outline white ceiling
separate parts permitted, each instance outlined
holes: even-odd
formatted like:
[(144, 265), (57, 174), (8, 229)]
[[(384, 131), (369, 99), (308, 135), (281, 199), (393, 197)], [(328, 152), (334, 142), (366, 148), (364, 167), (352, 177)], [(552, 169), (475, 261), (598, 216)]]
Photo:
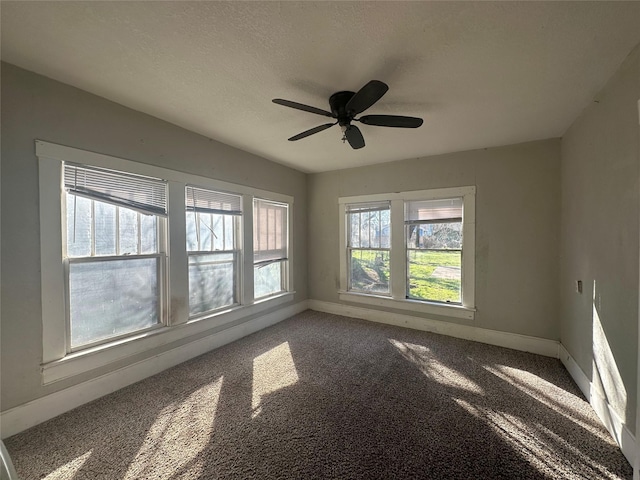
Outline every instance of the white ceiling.
[[(134, 2), (1, 2), (2, 60), (85, 90), (236, 147), (310, 173), (436, 154), (561, 136), (583, 108), (588, 105), (640, 39), (640, 2)], [(342, 143), (338, 125), (295, 143), (286, 138), (328, 121), (325, 117), (276, 105), (270, 100), (279, 97), (329, 110), (328, 97), (338, 90), (356, 91), (373, 78), (388, 83), (390, 91), (365, 113), (422, 116), (426, 122), (417, 130), (360, 125), (367, 147), (357, 151)]]

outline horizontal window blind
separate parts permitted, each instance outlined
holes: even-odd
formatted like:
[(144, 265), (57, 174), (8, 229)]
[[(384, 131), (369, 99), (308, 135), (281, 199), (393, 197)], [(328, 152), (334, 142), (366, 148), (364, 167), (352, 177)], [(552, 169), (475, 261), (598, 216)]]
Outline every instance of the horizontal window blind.
[(408, 223), (437, 223), (440, 221), (462, 220), (462, 210), (463, 202), (462, 198), (452, 198), (450, 199), (441, 199), (417, 201), (409, 201), (405, 203), (405, 221)]
[(253, 220), (254, 234), (254, 264), (264, 264), (287, 259), (287, 254), (288, 232), (287, 226), (288, 216), (288, 205), (259, 199), (254, 199), (254, 216)]
[(188, 211), (193, 211), (202, 213), (242, 215), (242, 197), (238, 195), (210, 190), (191, 186), (186, 186), (186, 207)]
[(150, 214), (167, 217), (167, 182), (160, 179), (92, 167), (69, 164), (64, 164), (64, 188), (68, 193), (135, 210), (145, 214)]
[(390, 201), (380, 201), (378, 202), (371, 202), (351, 204), (346, 205), (346, 213), (362, 213), (386, 210), (390, 209)]

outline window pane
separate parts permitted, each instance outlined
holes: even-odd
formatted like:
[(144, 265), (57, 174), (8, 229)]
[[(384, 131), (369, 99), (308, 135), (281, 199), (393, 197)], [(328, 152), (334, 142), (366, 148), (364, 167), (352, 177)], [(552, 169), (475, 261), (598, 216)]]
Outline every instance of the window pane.
[(159, 322), (159, 293), (157, 273), (159, 259), (155, 258), (89, 262), (83, 263), (70, 263), (69, 270), (70, 321), (71, 325), (71, 346), (75, 347), (153, 326)]
[(350, 246), (356, 248), (361, 247), (360, 242), (360, 214), (349, 214), (349, 223), (350, 233), (349, 237), (350, 241)]
[(68, 257), (74, 257), (91, 256), (91, 200), (74, 195), (67, 195), (67, 253)]
[(212, 227), (213, 233), (213, 250), (224, 250), (224, 235), (223, 226), (224, 220), (223, 215), (214, 214), (212, 217), (213, 223)]
[(451, 249), (460, 250), (462, 247), (462, 222), (455, 222), (453, 223), (436, 223), (414, 224), (407, 225), (407, 248), (413, 248), (444, 249)]
[(408, 258), (409, 298), (442, 302), (461, 303), (461, 263), (462, 255), (461, 251), (441, 251), (419, 250), (409, 250), (407, 254)]
[(211, 251), (212, 249), (213, 234), (212, 233), (212, 215), (207, 213), (200, 213), (202, 212), (196, 214), (199, 221), (199, 227), (200, 243), (198, 249), (200, 251)]
[(120, 240), (119, 251), (119, 255), (130, 254), (138, 254), (138, 213), (132, 210), (121, 207), (119, 209), (119, 242)]
[(158, 249), (157, 240), (158, 236), (157, 231), (157, 217), (152, 215), (140, 215), (141, 241), (141, 254), (151, 254), (158, 253)]
[(377, 209), (372, 211), (357, 211), (348, 214), (349, 240), (349, 245), (354, 248), (390, 248), (390, 210), (386, 209)]
[(390, 248), (390, 239), (391, 229), (390, 214), (390, 210), (385, 210), (381, 212), (380, 221), (379, 240), (380, 238), (380, 248)]
[(350, 271), (351, 286), (350, 290), (368, 293), (372, 293), (389, 294), (389, 251), (362, 250), (351, 250)]
[(116, 206), (96, 201), (94, 202), (95, 224), (95, 255), (116, 255)]
[(198, 251), (198, 239), (196, 229), (196, 212), (186, 212), (186, 228), (187, 250), (190, 251)]
[(236, 303), (235, 298), (235, 289), (234, 254), (215, 254), (189, 255), (189, 303), (190, 315), (194, 315)]
[(226, 215), (224, 216), (225, 226), (225, 231), (224, 229), (225, 234), (224, 249), (227, 250), (233, 250), (235, 247), (234, 237), (235, 235), (235, 222), (236, 216)]
[(370, 214), (367, 212), (363, 213), (360, 213), (360, 248), (371, 248), (371, 231)]
[(259, 298), (278, 293), (283, 291), (283, 281), (282, 277), (283, 273), (283, 262), (275, 262), (254, 267), (254, 297)]

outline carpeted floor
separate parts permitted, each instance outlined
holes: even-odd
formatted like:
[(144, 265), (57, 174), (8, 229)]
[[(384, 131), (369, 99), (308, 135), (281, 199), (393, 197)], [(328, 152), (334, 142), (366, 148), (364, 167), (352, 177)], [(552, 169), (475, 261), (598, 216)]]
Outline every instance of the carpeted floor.
[(8, 439), (6, 443), (21, 479), (382, 479), (405, 478), (438, 479), (605, 479), (632, 478), (632, 469), (558, 360), (428, 333), (307, 311), (277, 325), (102, 398)]

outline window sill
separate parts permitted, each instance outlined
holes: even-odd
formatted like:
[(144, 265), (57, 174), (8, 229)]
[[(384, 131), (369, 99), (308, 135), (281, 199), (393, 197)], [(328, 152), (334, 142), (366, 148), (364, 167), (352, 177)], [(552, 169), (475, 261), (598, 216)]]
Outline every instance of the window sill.
[(395, 299), (383, 296), (340, 291), (339, 296), (340, 300), (348, 302), (359, 303), (397, 309), (406, 310), (450, 317), (474, 320), (476, 309), (459, 305), (452, 305), (406, 299)]
[(205, 332), (214, 328), (218, 328), (246, 317), (292, 301), (295, 292), (286, 292), (249, 305), (237, 306), (206, 316), (192, 319), (182, 324), (160, 327), (143, 333), (68, 354), (63, 358), (41, 365), (43, 384), (48, 384), (105, 366), (127, 358), (162, 346), (187, 337)]

